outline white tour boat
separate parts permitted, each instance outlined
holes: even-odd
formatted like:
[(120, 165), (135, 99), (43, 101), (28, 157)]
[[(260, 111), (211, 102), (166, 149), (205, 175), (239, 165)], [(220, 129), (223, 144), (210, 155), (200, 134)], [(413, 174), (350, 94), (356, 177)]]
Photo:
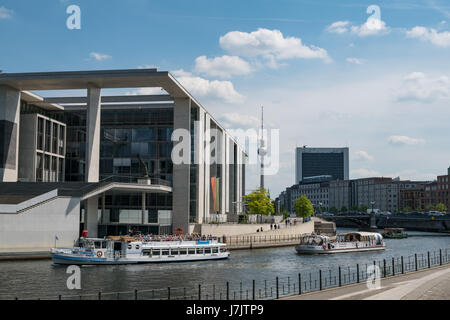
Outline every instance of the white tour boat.
[(183, 240), (169, 241), (139, 241), (133, 238), (125, 237), (99, 239), (89, 238), (80, 238), (74, 248), (55, 248), (51, 249), (51, 256), (54, 264), (82, 265), (100, 265), (123, 264), (155, 263), (168, 262), (178, 262), (227, 259), (230, 253), (226, 249), (226, 244), (220, 243), (216, 240), (203, 240), (187, 241)]
[(335, 240), (332, 241), (329, 237), (321, 235), (309, 234), (302, 237), (299, 245), (295, 248), (298, 253), (305, 254), (321, 254), (342, 253), (353, 252), (370, 251), (385, 250), (386, 245), (381, 234), (369, 232), (349, 232), (347, 233), (342, 233), (337, 235)]

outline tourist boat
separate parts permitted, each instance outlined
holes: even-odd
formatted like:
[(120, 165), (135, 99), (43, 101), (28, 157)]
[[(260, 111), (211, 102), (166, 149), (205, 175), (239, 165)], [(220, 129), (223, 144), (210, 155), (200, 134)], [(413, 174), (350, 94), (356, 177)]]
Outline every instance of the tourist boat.
[(112, 237), (103, 239), (91, 238), (80, 238), (74, 248), (51, 248), (51, 255), (52, 259), (55, 264), (81, 265), (104, 265), (127, 264), (175, 262), (197, 261), (226, 259), (230, 255), (226, 248), (226, 244), (220, 243), (216, 240), (205, 240), (187, 241), (183, 240), (177, 241), (143, 241), (128, 237)]
[(322, 254), (343, 253), (352, 252), (371, 251), (384, 250), (386, 247), (381, 234), (369, 232), (349, 232), (347, 233), (342, 233), (337, 235), (335, 240), (331, 240), (330, 237), (321, 235), (309, 234), (302, 237), (299, 245), (295, 248), (298, 253), (303, 254)]
[(408, 234), (404, 232), (404, 228), (385, 228), (383, 233), (383, 237), (385, 238), (394, 239), (400, 239), (407, 238), (408, 236)]

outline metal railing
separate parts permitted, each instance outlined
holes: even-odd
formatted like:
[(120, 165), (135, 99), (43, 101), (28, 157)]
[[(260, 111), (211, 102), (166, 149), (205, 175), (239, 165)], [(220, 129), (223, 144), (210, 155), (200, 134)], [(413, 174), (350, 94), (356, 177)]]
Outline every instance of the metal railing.
[(23, 292), (24, 297), (19, 299), (36, 300), (267, 300), (290, 296), (358, 283), (370, 280), (371, 275), (368, 270), (370, 265), (375, 265), (379, 267), (382, 278), (416, 271), (450, 263), (450, 248), (412, 255), (396, 257), (375, 261), (344, 266), (338, 266), (327, 269), (322, 269), (312, 272), (300, 272), (294, 275), (278, 277), (272, 279), (244, 281), (228, 281), (219, 283), (199, 284), (192, 287), (170, 287), (155, 289), (139, 289), (117, 292), (95, 292), (76, 295), (64, 295), (34, 296), (30, 293)]
[[(128, 183), (132, 183), (137, 184), (139, 179), (145, 179), (147, 178), (145, 178), (141, 176), (128, 176), (116, 175), (112, 175), (103, 179), (98, 183), (103, 184), (105, 184), (115, 182)], [(149, 180), (150, 179), (152, 185), (160, 185), (172, 187), (172, 182), (170, 181), (158, 178), (151, 178), (150, 176)]]

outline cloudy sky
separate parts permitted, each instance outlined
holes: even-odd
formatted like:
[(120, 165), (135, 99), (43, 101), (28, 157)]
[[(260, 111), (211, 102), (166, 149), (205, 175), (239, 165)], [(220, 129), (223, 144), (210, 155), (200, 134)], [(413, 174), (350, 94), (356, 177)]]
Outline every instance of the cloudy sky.
[[(0, 0), (0, 69), (7, 72), (107, 69), (155, 67), (172, 72), (180, 81), (214, 116), (229, 128), (255, 128), (259, 126), (260, 108), (264, 106), (268, 128), (280, 129), (280, 169), (277, 175), (265, 178), (273, 198), (294, 182), (294, 151), (296, 146), (337, 147), (350, 146), (350, 177), (387, 176), (425, 180), (444, 174), (450, 164), (450, 3), (444, 0), (394, 0), (384, 1), (324, 0), (250, 0), (130, 1), (108, 0), (85, 1), (57, 0), (50, 1)], [(73, 3), (81, 7), (81, 30), (68, 30), (66, 8)], [(247, 171), (247, 191), (258, 187), (258, 167), (250, 166)]]

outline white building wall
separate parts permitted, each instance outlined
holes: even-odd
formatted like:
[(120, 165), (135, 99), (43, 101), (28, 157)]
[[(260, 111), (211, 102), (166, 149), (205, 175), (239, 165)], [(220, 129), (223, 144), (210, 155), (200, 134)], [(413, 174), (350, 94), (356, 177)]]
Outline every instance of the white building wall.
[(73, 247), (74, 241), (79, 237), (80, 217), (80, 199), (73, 198), (59, 197), (18, 214), (8, 214), (0, 213), (0, 250), (19, 249), (39, 249), (46, 250), (55, 246), (55, 236), (59, 237), (56, 243), (58, 247)]

